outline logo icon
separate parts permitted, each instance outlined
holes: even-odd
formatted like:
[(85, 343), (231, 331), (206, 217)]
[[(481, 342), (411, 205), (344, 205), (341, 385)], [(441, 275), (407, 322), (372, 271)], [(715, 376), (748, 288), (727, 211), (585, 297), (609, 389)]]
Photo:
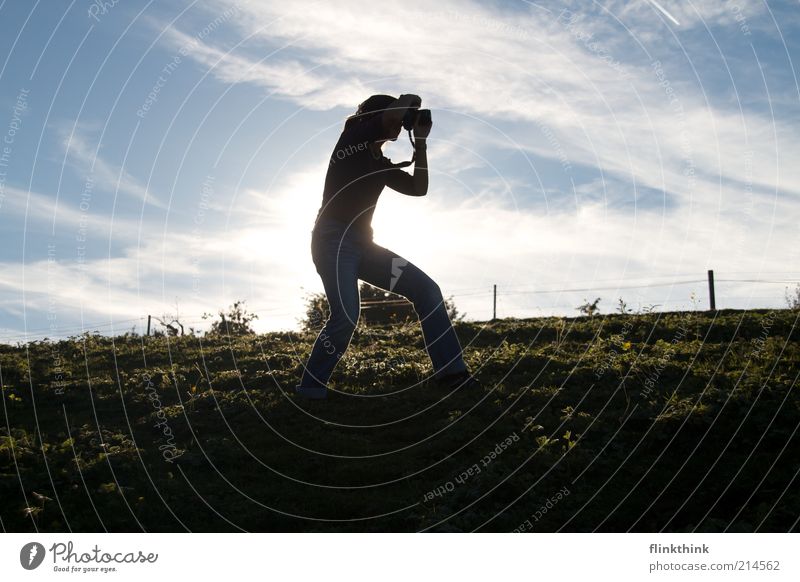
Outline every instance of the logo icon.
[(394, 287), (399, 279), (405, 266), (408, 265), (408, 261), (404, 259), (399, 257), (392, 258), (392, 264), (391, 268), (392, 276), (390, 282), (389, 291), (393, 291)]
[(27, 570), (32, 570), (38, 567), (43, 561), (45, 557), (45, 549), (43, 545), (37, 542), (29, 542), (23, 546), (20, 552), (20, 562), (23, 568)]

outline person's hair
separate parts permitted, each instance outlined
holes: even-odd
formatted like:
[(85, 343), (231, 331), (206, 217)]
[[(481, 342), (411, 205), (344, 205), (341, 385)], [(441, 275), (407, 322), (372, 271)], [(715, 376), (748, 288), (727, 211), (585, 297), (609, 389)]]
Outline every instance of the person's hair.
[(397, 99), (389, 95), (381, 94), (377, 94), (371, 96), (361, 103), (359, 105), (356, 113), (350, 116), (346, 119), (343, 131), (349, 129), (353, 124), (362, 122), (371, 118), (384, 110)]

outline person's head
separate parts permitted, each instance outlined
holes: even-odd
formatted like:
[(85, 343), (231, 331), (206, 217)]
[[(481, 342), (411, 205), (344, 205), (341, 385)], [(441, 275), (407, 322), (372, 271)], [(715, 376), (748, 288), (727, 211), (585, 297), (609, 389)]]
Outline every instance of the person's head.
[[(345, 130), (349, 128), (351, 124), (357, 123), (361, 123), (385, 111), (396, 99), (396, 98), (389, 95), (377, 94), (371, 96), (360, 104), (355, 114), (347, 118), (344, 128)], [(398, 123), (396, 128), (391, 128), (389, 135), (384, 135), (381, 140), (376, 143), (381, 146), (388, 140), (392, 141), (396, 140), (402, 128), (402, 124)]]

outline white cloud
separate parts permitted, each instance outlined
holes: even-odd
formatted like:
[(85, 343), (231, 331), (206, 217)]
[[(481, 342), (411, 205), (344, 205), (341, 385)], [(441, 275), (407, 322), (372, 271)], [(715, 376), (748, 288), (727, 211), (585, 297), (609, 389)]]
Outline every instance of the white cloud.
[[(667, 27), (651, 3), (618, 0), (586, 13), (585, 2), (567, 5), (583, 16), (571, 27), (557, 20), (557, 8), (452, 2), (372, 6), (361, 2), (298, 2), (241, 1), (230, 21), (248, 41), (231, 51), (221, 35), (201, 41), (179, 28), (168, 27), (164, 39), (172, 49), (190, 45), (188, 55), (223, 84), (248, 83), (305, 108), (324, 110), (343, 107), (350, 111), (370, 93), (418, 93), (434, 112), (435, 127), (430, 139), (431, 187), (425, 199), (411, 199), (386, 189), (374, 216), (376, 239), (425, 269), (472, 316), (486, 316), (491, 297), (469, 295), (465, 290), (490, 289), (492, 284), (532, 291), (599, 286), (636, 276), (643, 284), (703, 277), (709, 267), (720, 273), (778, 271), (795, 262), (797, 198), (800, 194), (800, 168), (788, 162), (800, 158), (795, 120), (771, 118), (763, 109), (737, 109), (717, 98), (718, 86), (699, 83), (688, 63), (664, 57), (660, 73), (649, 62), (673, 32), (682, 40), (703, 27), (739, 27), (731, 3), (659, 1), (681, 26)], [(204, 230), (202, 237), (176, 230), (144, 239), (141, 248), (129, 246), (123, 256), (94, 262), (89, 286), (82, 293), (64, 292), (64, 301), (103, 296), (112, 282), (109, 302), (91, 302), (97, 313), (139, 313), (172, 303), (176, 293), (186, 295), (199, 280), (201, 291), (184, 305), (188, 314), (231, 303), (246, 291), (255, 304), (285, 318), (257, 322), (261, 329), (290, 324), (303, 313), (299, 288), (322, 290), (310, 258), (310, 229), (321, 198), (327, 152), (321, 153), (318, 164), (291, 167), (268, 191), (247, 185), (239, 194), (228, 232)], [(501, 295), (504, 314), (526, 315), (548, 306), (570, 312), (583, 292), (558, 294)], [(688, 288), (655, 287), (622, 293), (642, 293), (642, 302), (688, 301)], [(71, 158), (86, 167), (94, 160), (94, 149), (79, 131), (70, 143)], [(654, 204), (633, 206), (636, 187), (664, 192), (670, 203), (665, 211)], [(520, 165), (494, 173), (489, 160), (500, 163), (514, 152), (529, 155), (533, 168)], [(568, 172), (538, 180), (536, 163), (542, 159), (570, 165)], [(41, 264), (32, 264), (26, 276), (31, 289), (45, 289)], [(95, 160), (95, 173), (115, 186), (120, 170)], [(133, 177), (123, 174), (124, 191), (143, 199), (144, 189)], [(740, 304), (763, 290), (743, 285), (735, 288)], [(554, 202), (545, 206), (510, 196), (512, 191)], [(636, 39), (625, 37), (608, 13), (616, 14)], [(206, 11), (221, 13), (230, 3), (207, 2)], [(748, 4), (747, 17), (753, 25), (761, 9)], [(466, 170), (483, 170), (482, 177), (465, 183)], [(37, 215), (49, 211), (43, 200), (32, 198)], [(577, 199), (569, 189), (569, 176), (579, 181)], [(80, 218), (65, 209), (64, 219)]]
[[(424, 104), (462, 118), (460, 133), (470, 138), (441, 137), (441, 164), (432, 171), (457, 173), (459, 168), (484, 166), (481, 156), (503, 149), (522, 151), (558, 161), (561, 152), (573, 167), (600, 169), (610, 182), (594, 182), (604, 203), (543, 216), (509, 214), (504, 185), (475, 189), (461, 209), (431, 206), (430, 200), (420, 203), (425, 212), (448, 219), (447, 225), (431, 224), (420, 232), (443, 233), (436, 257), (463, 251), (482, 265), (493, 262), (531, 263), (543, 247), (560, 265), (577, 264), (577, 271), (592, 272), (588, 265), (602, 258), (603, 268), (620, 273), (627, 263), (662, 273), (689, 271), (703, 273), (709, 262), (723, 269), (785, 265), (793, 228), (791, 218), (800, 190), (800, 169), (781, 161), (800, 157), (795, 128), (752, 109), (736, 110), (713, 105), (711, 88), (699, 85), (690, 68), (665, 59), (659, 72), (643, 54), (626, 53), (635, 42), (622, 42), (609, 35), (620, 32), (616, 22), (603, 14), (614, 13), (642, 43), (671, 38), (650, 2), (614, 2), (587, 14), (584, 2), (568, 5), (583, 16), (574, 27), (557, 20), (560, 8), (490, 9), (486, 5), (444, 2), (433, 8), (420, 1), (371, 9), (361, 3), (242, 2), (234, 22), (243, 34), (272, 48), (287, 47), (254, 64), (242, 49), (231, 62), (218, 62), (217, 77), (264, 86), (302, 107), (353, 107), (370, 92), (421, 93)], [(682, 23), (678, 35), (694, 27), (739, 27), (733, 3), (663, 1), (660, 5)], [(617, 210), (612, 204), (626, 195), (603, 193), (610, 185), (627, 187), (632, 202), (634, 186), (662, 190), (675, 205), (663, 214), (655, 209)], [(376, 233), (395, 227), (382, 216), (402, 217), (400, 205), (413, 203), (384, 195), (375, 217)], [(313, 68), (311, 83), (298, 85), (260, 66)], [(465, 284), (451, 261), (442, 259), (442, 273)], [(764, 9), (748, 5), (746, 15), (752, 24)], [(433, 165), (438, 156), (435, 126), (429, 156)], [(733, 237), (751, 253), (731, 252)], [(773, 200), (784, 212), (762, 214)], [(517, 173), (506, 178), (513, 188), (525, 176)], [(278, 218), (284, 210), (277, 199), (270, 213)], [(413, 249), (415, 243), (396, 237), (393, 241)], [(313, 191), (321, 190), (317, 177), (307, 185)], [(198, 61), (215, 48), (198, 49)], [(458, 147), (466, 143), (475, 147), (475, 154)], [(428, 198), (453, 195), (433, 190)]]

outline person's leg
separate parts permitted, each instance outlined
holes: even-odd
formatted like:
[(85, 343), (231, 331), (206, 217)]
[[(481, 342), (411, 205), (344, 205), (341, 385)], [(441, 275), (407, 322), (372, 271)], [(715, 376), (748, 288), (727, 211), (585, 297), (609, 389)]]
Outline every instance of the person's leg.
[(349, 237), (344, 237), (338, 232), (329, 230), (313, 237), (312, 244), (312, 254), (317, 271), (321, 277), (330, 309), (330, 316), (316, 339), (304, 370), (299, 386), (308, 390), (308, 395), (317, 395), (323, 397), (334, 368), (349, 346), (360, 313), (360, 299), (358, 290), (357, 273), (363, 246)]
[(377, 287), (402, 295), (411, 301), (419, 317), (427, 350), (437, 379), (467, 370), (460, 344), (449, 318), (440, 288), (429, 276), (412, 263), (386, 248), (372, 242), (365, 246), (358, 273), (359, 278)]

